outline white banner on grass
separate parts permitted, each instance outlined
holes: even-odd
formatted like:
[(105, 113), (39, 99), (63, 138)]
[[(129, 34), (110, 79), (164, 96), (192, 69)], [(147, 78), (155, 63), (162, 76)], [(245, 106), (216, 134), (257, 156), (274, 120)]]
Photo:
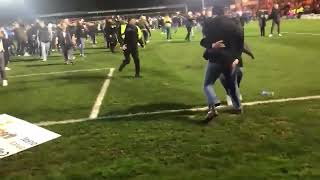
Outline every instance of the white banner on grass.
[(44, 143), (60, 137), (60, 135), (35, 125), (27, 122), (5, 114), (0, 115), (0, 159), (4, 158), (17, 153)]

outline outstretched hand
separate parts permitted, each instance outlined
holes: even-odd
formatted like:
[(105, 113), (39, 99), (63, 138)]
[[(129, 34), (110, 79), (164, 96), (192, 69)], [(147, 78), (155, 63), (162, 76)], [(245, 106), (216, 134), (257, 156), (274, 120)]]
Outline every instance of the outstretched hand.
[(212, 48), (225, 48), (226, 47), (223, 40), (219, 40), (221, 41), (218, 41), (212, 44)]

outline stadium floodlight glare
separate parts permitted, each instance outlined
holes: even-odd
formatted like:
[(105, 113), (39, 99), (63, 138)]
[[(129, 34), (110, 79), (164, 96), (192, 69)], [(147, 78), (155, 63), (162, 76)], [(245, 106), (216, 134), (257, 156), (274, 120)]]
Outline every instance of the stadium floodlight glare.
[(201, 0), (202, 2), (202, 10), (206, 9), (205, 8), (205, 0)]
[(15, 4), (13, 5), (23, 5), (24, 4), (24, 0), (0, 0), (0, 6), (4, 7), (3, 6), (11, 5)]

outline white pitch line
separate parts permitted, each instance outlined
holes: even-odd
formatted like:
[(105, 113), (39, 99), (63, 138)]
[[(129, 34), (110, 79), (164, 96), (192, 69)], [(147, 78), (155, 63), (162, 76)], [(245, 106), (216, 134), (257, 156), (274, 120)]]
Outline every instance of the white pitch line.
[(97, 98), (90, 114), (89, 119), (96, 119), (98, 117), (102, 103), (103, 100), (105, 96), (111, 81), (111, 79), (115, 70), (115, 68), (111, 68), (107, 78), (104, 83)]
[[(201, 108), (180, 109), (174, 110), (166, 110), (150, 112), (144, 112), (132, 114), (116, 115), (112, 115), (108, 116), (98, 117), (94, 119), (88, 118), (77, 119), (73, 120), (57, 121), (45, 122), (41, 122), (35, 125), (42, 126), (48, 126), (64, 124), (70, 124), (83, 122), (95, 120), (108, 119), (115, 119), (132, 117), (141, 116), (151, 115), (166, 114), (172, 113), (189, 112), (199, 112), (206, 111), (208, 107), (203, 107)], [(291, 102), (296, 101), (315, 100), (320, 99), (320, 95), (316, 96), (311, 96), (292, 98), (276, 99), (272, 100), (262, 101), (257, 101), (244, 103), (241, 105), (246, 106), (251, 106), (267, 104), (278, 103)], [(227, 108), (227, 106), (220, 106), (219, 109), (223, 109)]]
[(25, 77), (40, 76), (52, 75), (61, 74), (71, 73), (86, 72), (98, 71), (110, 69), (111, 68), (103, 68), (99, 69), (82, 69), (78, 70), (62, 71), (55, 72), (41, 73), (34, 74), (18, 75), (8, 76), (8, 78), (18, 78)]
[(290, 34), (303, 35), (307, 35), (316, 36), (320, 36), (320, 34), (318, 33), (306, 33), (292, 32), (283, 32), (283, 34)]

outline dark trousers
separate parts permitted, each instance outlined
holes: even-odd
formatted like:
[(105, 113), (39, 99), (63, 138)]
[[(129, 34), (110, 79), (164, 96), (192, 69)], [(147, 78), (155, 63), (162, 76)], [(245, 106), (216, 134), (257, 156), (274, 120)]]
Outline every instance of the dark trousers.
[(36, 41), (32, 40), (33, 41), (29, 41), (28, 45), (27, 43), (28, 47), (28, 53), (32, 55), (35, 55), (37, 50), (38, 45)]
[(265, 26), (261, 26), (260, 29), (261, 36), (265, 36)]
[(149, 34), (147, 30), (142, 30), (143, 35), (144, 39), (145, 44), (149, 39)]
[(0, 52), (0, 80), (3, 81), (1, 80), (6, 80), (5, 64), (5, 61), (4, 52)]
[(68, 62), (69, 58), (69, 56), (71, 56), (72, 51), (72, 47), (62, 46), (61, 49), (62, 49), (62, 53), (64, 57), (64, 61), (67, 62)]
[(90, 37), (91, 39), (93, 44), (95, 45), (96, 43), (96, 35), (97, 34), (93, 33), (89, 35), (91, 36)]
[(236, 72), (235, 74), (236, 69), (230, 69), (225, 67), (225, 66), (215, 63), (208, 62), (205, 76), (204, 87), (204, 91), (207, 97), (209, 107), (210, 106), (221, 103), (217, 96), (213, 88), (212, 87), (215, 83), (219, 77), (221, 81), (221, 75), (223, 75), (223, 84), (231, 98), (235, 109), (240, 109), (241, 107), (241, 103), (239, 97), (240, 94), (239, 89), (237, 85), (237, 79)]
[(123, 62), (120, 67), (119, 70), (122, 71), (122, 70), (126, 65), (130, 64), (131, 59), (130, 57), (131, 55), (134, 61), (135, 67), (135, 69), (136, 75), (140, 75), (140, 61), (139, 57), (138, 48), (129, 48), (124, 51), (124, 55), (125, 59), (124, 58)]
[(113, 54), (115, 52), (115, 48), (117, 44), (117, 39), (116, 35), (111, 36), (113, 37), (108, 37), (106, 38), (107, 48), (111, 48), (110, 49)]
[(4, 52), (5, 63), (5, 67), (7, 67), (9, 63), (10, 59), (10, 54), (7, 50), (6, 52)]
[(192, 27), (188, 26), (187, 29), (187, 35), (185, 39), (185, 40), (190, 41), (191, 40), (190, 36), (191, 36)]
[(273, 34), (274, 26), (277, 25), (277, 31), (279, 35), (280, 33), (280, 21), (272, 21), (271, 34)]
[(26, 42), (22, 40), (23, 41), (19, 40), (18, 39), (17, 46), (17, 54), (20, 55), (24, 55), (27, 43)]
[[(238, 84), (236, 84), (240, 90), (240, 86), (243, 76), (243, 69), (242, 67), (238, 67), (233, 71), (235, 72), (233, 72), (236, 79), (236, 83)], [(229, 92), (225, 76), (223, 75), (220, 76), (220, 81), (223, 86), (225, 89), (228, 95), (229, 95)]]

